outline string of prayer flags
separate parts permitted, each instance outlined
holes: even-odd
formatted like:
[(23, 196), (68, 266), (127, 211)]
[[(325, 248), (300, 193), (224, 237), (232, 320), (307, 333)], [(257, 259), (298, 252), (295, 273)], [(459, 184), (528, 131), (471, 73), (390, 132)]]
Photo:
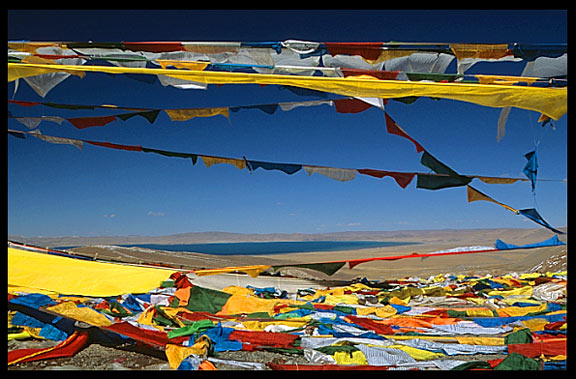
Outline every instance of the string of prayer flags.
[[(94, 72), (113, 74), (137, 74), (166, 75), (172, 78), (187, 80), (208, 84), (258, 84), (285, 85), (355, 97), (401, 98), (412, 96), (424, 96), (470, 102), (480, 105), (501, 108), (509, 106), (537, 111), (557, 120), (567, 112), (567, 88), (545, 88), (530, 86), (498, 85), (499, 86), (471, 83), (408, 82), (410, 81), (368, 79), (364, 77), (331, 77), (246, 73), (146, 68), (99, 66), (63, 65), (8, 63), (8, 81), (45, 74), (63, 72), (67, 73)], [(493, 95), (497, 86), (498, 96)]]
[(343, 99), (265, 104), (247, 105), (223, 107), (190, 108), (184, 109), (146, 109), (130, 107), (123, 107), (108, 105), (75, 105), (8, 100), (9, 103), (26, 106), (44, 105), (57, 108), (76, 110), (94, 110), (98, 108), (129, 110), (138, 110), (136, 112), (104, 116), (81, 117), (75, 118), (61, 118), (49, 116), (37, 117), (14, 117), (31, 129), (30, 125), (37, 127), (41, 121), (52, 121), (61, 123), (63, 119), (67, 120), (79, 129), (83, 129), (98, 126), (104, 126), (118, 119), (125, 121), (136, 116), (140, 116), (148, 120), (150, 124), (154, 123), (160, 112), (164, 111), (172, 121), (187, 121), (197, 117), (212, 117), (220, 115), (229, 118), (230, 112), (237, 112), (241, 110), (257, 109), (269, 114), (274, 114), (279, 108), (285, 112), (300, 107), (317, 106), (327, 104), (334, 107), (338, 113), (358, 113), (366, 110), (374, 106), (381, 108), (381, 99), (377, 99), (377, 103), (372, 104), (370, 99), (343, 98)]
[(477, 178), (489, 184), (508, 184), (520, 180), (528, 180), (520, 178), (505, 178), (478, 176), (459, 176), (455, 178), (443, 173), (437, 174), (427, 174), (415, 172), (404, 172), (369, 169), (352, 169), (299, 164), (267, 162), (225, 157), (212, 156), (190, 153), (175, 152), (149, 148), (138, 145), (127, 145), (77, 139), (50, 136), (41, 134), (39, 130), (27, 132), (9, 129), (8, 134), (24, 140), (26, 135), (31, 135), (47, 142), (63, 144), (71, 144), (81, 149), (84, 142), (97, 146), (120, 150), (153, 153), (168, 157), (191, 159), (195, 165), (199, 156), (209, 168), (215, 164), (232, 164), (241, 170), (247, 167), (251, 172), (259, 168), (267, 170), (278, 170), (290, 175), (295, 173), (304, 168), (308, 175), (315, 173), (343, 182), (354, 179), (357, 173), (378, 178), (390, 176), (403, 188), (407, 188), (414, 176), (430, 178), (438, 177), (440, 182), (445, 182), (447, 177), (451, 181), (457, 180), (470, 181)]
[(524, 216), (529, 219), (533, 221), (558, 234), (565, 234), (565, 233), (553, 227), (543, 219), (541, 215), (536, 211), (538, 210), (532, 208), (528, 209), (517, 210), (509, 206), (499, 202), (481, 192), (473, 187), (468, 185), (467, 190), (468, 202), (470, 202), (482, 200), (492, 202), (501, 206), (517, 214)]

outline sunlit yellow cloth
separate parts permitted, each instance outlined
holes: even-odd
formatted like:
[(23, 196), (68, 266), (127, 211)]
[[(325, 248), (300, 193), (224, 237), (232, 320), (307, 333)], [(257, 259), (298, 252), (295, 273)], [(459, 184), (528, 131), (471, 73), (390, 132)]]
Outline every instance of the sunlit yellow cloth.
[(165, 70), (168, 66), (172, 66), (177, 68), (193, 70), (204, 70), (208, 66), (209, 62), (186, 61), (171, 60), (167, 60), (157, 59), (156, 62)]
[(50, 311), (74, 320), (81, 321), (94, 326), (108, 326), (114, 323), (107, 318), (107, 317), (100, 313), (88, 307), (77, 307), (75, 303), (68, 301), (46, 308)]
[(421, 349), (416, 348), (411, 346), (401, 345), (392, 345), (387, 348), (395, 348), (404, 351), (417, 361), (430, 360), (441, 358), (445, 356), (443, 353), (437, 353)]
[(490, 85), (471, 83), (447, 83), (418, 81), (374, 80), (352, 77), (347, 78), (285, 75), (185, 70), (170, 69), (136, 68), (107, 66), (55, 65), (8, 63), (8, 82), (21, 78), (62, 71), (70, 73), (77, 72), (99, 72), (113, 74), (122, 74), (129, 73), (159, 75), (167, 75), (174, 78), (195, 81), (208, 84), (257, 84), (286, 85), (339, 94), (344, 96), (390, 98), (421, 96), (459, 100), (492, 107), (514, 107), (536, 111), (557, 120), (567, 112), (567, 88), (545, 88), (529, 86)]
[(165, 347), (165, 352), (170, 368), (177, 369), (181, 362), (189, 356), (193, 354), (203, 357), (207, 354), (210, 344), (209, 339), (205, 336), (201, 336), (195, 343), (193, 346), (187, 347), (182, 346), (173, 344), (167, 344)]
[(130, 293), (145, 293), (157, 287), (175, 271), (166, 269), (125, 265), (119, 264), (89, 261), (17, 249), (8, 247), (8, 292), (20, 291), (25, 292), (50, 293), (100, 297), (112, 296)]
[(256, 277), (271, 267), (267, 265), (254, 265), (250, 266), (246, 266), (230, 267), (215, 269), (202, 269), (194, 271), (195, 274), (199, 276), (203, 276), (235, 272), (242, 272), (247, 274), (252, 277)]
[(288, 320), (266, 321), (245, 321), (239, 320), (246, 329), (256, 331), (263, 331), (267, 326), (274, 325), (280, 325), (296, 329), (305, 327), (311, 320), (299, 318), (295, 320), (293, 319)]
[(275, 313), (275, 307), (281, 305), (302, 305), (306, 303), (305, 301), (301, 301), (285, 299), (266, 299), (257, 297), (252, 295), (252, 290), (236, 286), (229, 286), (221, 290), (232, 295), (226, 302), (222, 309), (216, 314), (221, 315), (225, 315), (246, 314), (260, 312), (266, 312), (272, 315)]
[(454, 337), (458, 342), (459, 344), (480, 345), (497, 346), (505, 344), (505, 337), (487, 337), (481, 336), (483, 337), (477, 336), (456, 336)]
[(246, 166), (245, 161), (241, 159), (227, 158), (216, 157), (208, 156), (200, 156), (207, 167), (210, 167), (215, 164), (222, 164), (220, 163), (230, 164), (235, 166), (239, 169), (241, 170), (245, 168)]
[(508, 48), (508, 44), (450, 44), (450, 47), (457, 59), (471, 58), (488, 59), (498, 59), (502, 58), (506, 56), (513, 55)]
[(333, 356), (337, 364), (342, 365), (367, 365), (368, 363), (366, 358), (364, 354), (360, 351), (354, 351), (350, 353), (345, 351), (336, 351)]
[(499, 290), (489, 291), (487, 294), (490, 296), (499, 295), (504, 297), (511, 296), (530, 296), (532, 295), (533, 287), (531, 286), (526, 286), (518, 288), (517, 288), (510, 290)]
[(219, 107), (217, 108), (210, 108), (188, 109), (166, 109), (165, 111), (168, 115), (172, 121), (186, 121), (196, 117), (211, 117), (221, 115), (228, 118), (229, 116), (229, 107)]

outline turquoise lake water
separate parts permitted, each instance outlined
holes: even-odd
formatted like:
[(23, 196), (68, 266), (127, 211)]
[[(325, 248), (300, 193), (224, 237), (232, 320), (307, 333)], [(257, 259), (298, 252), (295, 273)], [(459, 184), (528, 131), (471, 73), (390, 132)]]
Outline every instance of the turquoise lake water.
[(276, 254), (328, 251), (354, 250), (370, 248), (396, 246), (418, 244), (418, 242), (393, 242), (371, 241), (291, 241), (289, 242), (246, 242), (224, 243), (184, 244), (141, 244), (119, 245), (126, 247), (139, 247), (158, 250), (195, 252), (216, 255), (253, 255)]

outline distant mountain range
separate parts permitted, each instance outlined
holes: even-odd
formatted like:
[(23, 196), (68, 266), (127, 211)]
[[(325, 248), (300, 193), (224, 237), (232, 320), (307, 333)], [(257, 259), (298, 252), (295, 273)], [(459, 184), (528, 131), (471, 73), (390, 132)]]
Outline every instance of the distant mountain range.
[[(505, 240), (508, 236), (508, 242), (515, 243), (509, 239), (543, 239), (551, 237), (549, 231), (542, 229), (473, 229), (413, 230), (391, 231), (353, 231), (309, 234), (301, 233), (286, 233), (252, 234), (225, 232), (194, 232), (174, 234), (162, 236), (138, 236), (134, 235), (122, 236), (98, 236), (94, 237), (78, 236), (36, 237), (27, 237), (15, 235), (8, 235), (8, 240), (40, 246), (50, 247), (100, 245), (155, 244), (184, 244), (230, 242), (262, 242), (295, 241), (361, 241), (444, 242), (473, 240), (479, 243), (493, 243), (497, 237)], [(561, 228), (564, 232), (567, 228)]]

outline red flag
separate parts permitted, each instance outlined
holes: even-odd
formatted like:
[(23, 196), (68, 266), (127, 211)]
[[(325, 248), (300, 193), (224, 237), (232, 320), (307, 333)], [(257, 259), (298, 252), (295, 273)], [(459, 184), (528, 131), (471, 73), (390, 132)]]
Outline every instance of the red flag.
[(66, 119), (78, 129), (84, 129), (90, 127), (103, 126), (111, 122), (116, 121), (116, 116), (103, 116), (99, 117), (92, 117), (70, 118)]
[(388, 133), (394, 134), (408, 139), (409, 140), (415, 145), (417, 153), (418, 152), (419, 153), (425, 150), (421, 145), (407, 134), (387, 113), (385, 113), (386, 121), (386, 125)]

